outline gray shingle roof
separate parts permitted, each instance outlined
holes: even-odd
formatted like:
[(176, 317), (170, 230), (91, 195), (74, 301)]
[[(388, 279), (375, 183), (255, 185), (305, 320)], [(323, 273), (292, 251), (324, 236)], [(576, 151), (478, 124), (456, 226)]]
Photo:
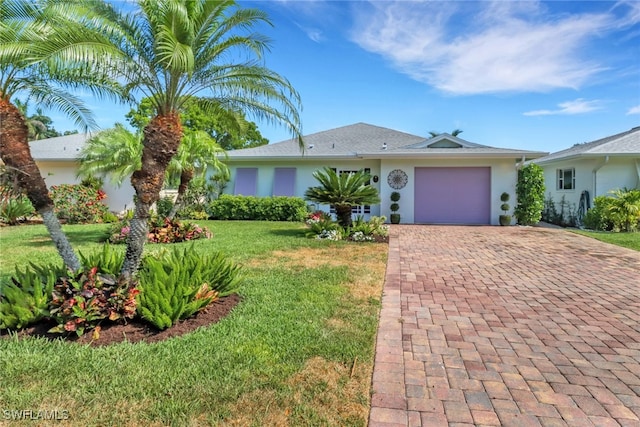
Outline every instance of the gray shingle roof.
[(29, 143), (32, 156), (36, 161), (53, 160), (62, 160), (73, 161), (78, 157), (87, 139), (92, 135), (83, 133), (81, 134), (75, 134), (41, 140), (33, 141)]
[(544, 163), (580, 157), (622, 156), (640, 156), (640, 127), (634, 127), (631, 130), (593, 141), (575, 145), (567, 149), (557, 152), (536, 160), (535, 163)]
[[(370, 158), (432, 157), (503, 157), (507, 156), (535, 158), (545, 155), (546, 153), (521, 150), (504, 149), (475, 144), (447, 134), (443, 134), (431, 139), (394, 130), (364, 123), (355, 124), (312, 134), (304, 137), (305, 148), (304, 157), (309, 159), (365, 157)], [(258, 147), (233, 151), (229, 151), (229, 160), (255, 160), (271, 158), (302, 158), (302, 154), (299, 148), (297, 140), (293, 139)], [(430, 148), (431, 143), (442, 142), (444, 138), (457, 148)]]

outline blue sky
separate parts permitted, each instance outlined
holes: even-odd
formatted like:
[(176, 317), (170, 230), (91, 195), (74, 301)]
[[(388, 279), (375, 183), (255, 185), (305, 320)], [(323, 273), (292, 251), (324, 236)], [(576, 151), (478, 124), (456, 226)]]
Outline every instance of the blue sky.
[[(462, 129), (461, 137), (472, 142), (500, 147), (528, 149), (551, 152), (627, 130), (640, 124), (640, 1), (435, 1), (284, 1), (241, 1), (241, 5), (264, 9), (269, 15), (274, 25), (261, 30), (272, 39), (272, 49), (265, 59), (267, 66), (288, 78), (303, 98), (303, 134), (309, 134), (359, 122), (386, 127), (426, 137), (430, 131), (445, 132)], [(107, 128), (122, 121), (129, 108), (100, 103), (87, 98), (102, 128)], [(285, 129), (258, 123), (262, 134), (273, 142), (290, 138)], [(71, 129), (71, 125), (55, 112), (50, 112), (57, 130)]]

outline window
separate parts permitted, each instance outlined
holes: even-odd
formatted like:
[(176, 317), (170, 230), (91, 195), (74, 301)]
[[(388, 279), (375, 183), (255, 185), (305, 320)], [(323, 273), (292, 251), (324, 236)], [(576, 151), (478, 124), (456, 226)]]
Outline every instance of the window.
[(273, 196), (294, 196), (296, 172), (296, 168), (275, 168), (274, 182), (273, 191)]
[[(371, 205), (360, 205), (358, 206), (352, 206), (352, 213), (357, 215), (366, 214), (371, 214)], [(336, 172), (340, 174), (353, 174), (359, 172), (356, 170), (341, 170)], [(332, 205), (330, 208), (330, 213), (335, 213), (335, 209)], [(370, 168), (364, 168), (365, 173), (370, 174)], [(370, 181), (365, 184), (370, 186)], [(335, 171), (336, 171), (336, 168), (331, 168)]]
[(257, 178), (258, 168), (238, 168), (236, 171), (236, 176), (234, 192), (235, 195), (255, 196), (257, 189)]
[(569, 169), (557, 169), (557, 190), (575, 190), (575, 168)]

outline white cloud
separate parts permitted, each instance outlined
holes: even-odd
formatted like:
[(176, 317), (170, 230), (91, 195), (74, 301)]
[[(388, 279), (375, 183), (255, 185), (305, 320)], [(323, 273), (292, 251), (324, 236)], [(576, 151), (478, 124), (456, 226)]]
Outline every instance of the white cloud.
[(602, 109), (602, 101), (598, 100), (592, 100), (590, 101), (580, 98), (575, 100), (563, 102), (558, 104), (559, 109), (551, 110), (536, 110), (523, 113), (523, 115), (528, 116), (559, 115), (571, 115), (582, 114)]
[(631, 115), (640, 114), (640, 104), (629, 109), (626, 115)]
[(366, 50), (377, 53), (388, 59), (400, 70), (415, 79), (429, 84), (445, 92), (456, 94), (470, 94), (508, 92), (543, 92), (558, 88), (578, 88), (584, 85), (595, 75), (604, 70), (604, 66), (590, 60), (585, 48), (590, 39), (611, 29), (614, 25), (614, 15), (610, 12), (583, 14), (550, 15), (544, 4), (536, 2), (402, 2), (374, 2), (367, 7), (357, 7), (356, 25), (352, 36), (353, 40)]

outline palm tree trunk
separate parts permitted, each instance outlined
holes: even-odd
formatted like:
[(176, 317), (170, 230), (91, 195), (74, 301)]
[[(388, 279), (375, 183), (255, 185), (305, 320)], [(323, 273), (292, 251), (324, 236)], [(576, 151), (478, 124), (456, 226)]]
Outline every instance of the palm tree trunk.
[(61, 257), (68, 268), (74, 271), (80, 270), (81, 265), (66, 236), (63, 232), (59, 221), (54, 212), (54, 206), (45, 182), (30, 152), (28, 141), (28, 130), (25, 119), (18, 109), (5, 99), (0, 97), (0, 157), (6, 165), (18, 170), (18, 184), (25, 192), (35, 209), (42, 217), (45, 225)]
[(344, 228), (350, 227), (352, 224), (352, 207), (349, 205), (335, 205), (336, 215), (338, 223)]
[(189, 184), (193, 178), (195, 173), (194, 169), (183, 169), (181, 173), (180, 184), (178, 189), (178, 193), (174, 204), (168, 216), (169, 220), (173, 220), (178, 211), (183, 207), (185, 195)]
[(179, 116), (176, 111), (171, 113), (154, 117), (144, 130), (142, 164), (141, 168), (132, 175), (131, 182), (136, 192), (136, 205), (134, 216), (131, 221), (130, 233), (127, 239), (127, 247), (121, 273), (124, 278), (130, 280), (139, 268), (143, 250), (148, 234), (148, 221), (151, 206), (157, 201), (164, 182), (165, 173), (170, 161), (177, 151), (183, 134)]

